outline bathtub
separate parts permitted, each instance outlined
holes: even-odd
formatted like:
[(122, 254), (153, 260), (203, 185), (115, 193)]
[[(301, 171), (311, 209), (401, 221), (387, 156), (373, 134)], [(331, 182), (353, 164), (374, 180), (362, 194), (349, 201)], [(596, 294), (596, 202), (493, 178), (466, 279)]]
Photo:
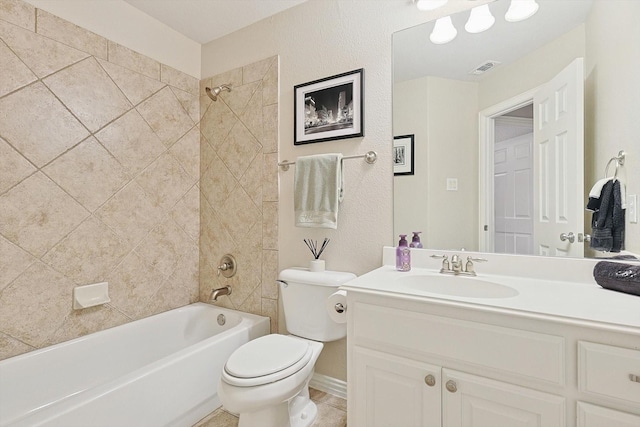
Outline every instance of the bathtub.
[[(247, 341), (269, 333), (269, 318), (229, 310), (202, 303), (194, 304), (35, 351), (0, 361), (0, 427), (37, 426), (86, 427), (191, 426), (221, 405), (217, 393), (217, 386), (224, 363), (232, 352)], [(221, 314), (226, 322), (221, 327), (218, 321)]]

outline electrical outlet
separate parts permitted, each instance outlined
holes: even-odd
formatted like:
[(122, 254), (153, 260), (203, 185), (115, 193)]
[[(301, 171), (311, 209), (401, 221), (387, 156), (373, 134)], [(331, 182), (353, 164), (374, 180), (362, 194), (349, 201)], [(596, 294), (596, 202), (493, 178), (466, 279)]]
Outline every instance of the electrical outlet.
[(458, 189), (458, 182), (457, 178), (447, 178), (446, 181), (446, 190), (449, 191), (457, 191)]
[(627, 198), (627, 213), (630, 223), (637, 223), (638, 221), (637, 202), (637, 195), (628, 195)]

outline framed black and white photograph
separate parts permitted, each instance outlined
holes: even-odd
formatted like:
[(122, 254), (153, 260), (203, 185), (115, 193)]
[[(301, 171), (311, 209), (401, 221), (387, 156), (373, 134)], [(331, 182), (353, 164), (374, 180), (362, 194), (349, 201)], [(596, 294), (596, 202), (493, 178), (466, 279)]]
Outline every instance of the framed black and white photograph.
[(414, 135), (394, 136), (393, 153), (393, 161), (394, 175), (414, 175)]
[(294, 145), (313, 143), (364, 136), (363, 109), (363, 87), (364, 69), (360, 69), (294, 86)]

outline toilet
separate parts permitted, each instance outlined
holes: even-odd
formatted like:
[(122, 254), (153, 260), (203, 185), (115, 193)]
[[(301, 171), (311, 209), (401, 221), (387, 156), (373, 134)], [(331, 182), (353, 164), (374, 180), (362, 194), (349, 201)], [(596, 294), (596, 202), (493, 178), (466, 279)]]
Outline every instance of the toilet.
[(314, 366), (323, 348), (323, 343), (338, 340), (346, 336), (346, 323), (338, 324), (330, 318), (325, 304), (328, 297), (338, 290), (338, 286), (357, 277), (353, 273), (330, 271), (313, 272), (302, 268), (290, 268), (279, 273), (279, 283), (287, 330), (290, 335), (273, 334), (264, 336), (248, 342), (233, 352), (225, 364), (218, 387), (218, 394), (225, 409), (239, 415), (239, 427), (309, 427), (316, 418), (317, 410), (315, 403), (310, 400), (308, 385), (314, 372)]

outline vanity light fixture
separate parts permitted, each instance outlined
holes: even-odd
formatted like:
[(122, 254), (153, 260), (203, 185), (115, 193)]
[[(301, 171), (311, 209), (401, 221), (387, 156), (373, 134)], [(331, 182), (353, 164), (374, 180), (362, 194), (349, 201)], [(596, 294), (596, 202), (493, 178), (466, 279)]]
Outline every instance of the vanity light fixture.
[(470, 16), (465, 26), (465, 30), (470, 33), (479, 33), (489, 29), (494, 25), (495, 21), (495, 17), (492, 15), (488, 3), (480, 6), (476, 7), (471, 10)]
[(434, 28), (430, 36), (430, 40), (435, 44), (444, 44), (449, 42), (453, 40), (457, 35), (457, 31), (453, 25), (452, 20), (450, 16), (446, 16), (438, 19), (435, 24)]
[(511, 0), (510, 6), (505, 15), (505, 20), (509, 22), (518, 22), (529, 18), (534, 15), (537, 11), (539, 7), (535, 0)]
[(448, 0), (414, 0), (414, 2), (419, 10), (424, 11), (433, 10), (438, 8), (442, 6), (447, 3)]

